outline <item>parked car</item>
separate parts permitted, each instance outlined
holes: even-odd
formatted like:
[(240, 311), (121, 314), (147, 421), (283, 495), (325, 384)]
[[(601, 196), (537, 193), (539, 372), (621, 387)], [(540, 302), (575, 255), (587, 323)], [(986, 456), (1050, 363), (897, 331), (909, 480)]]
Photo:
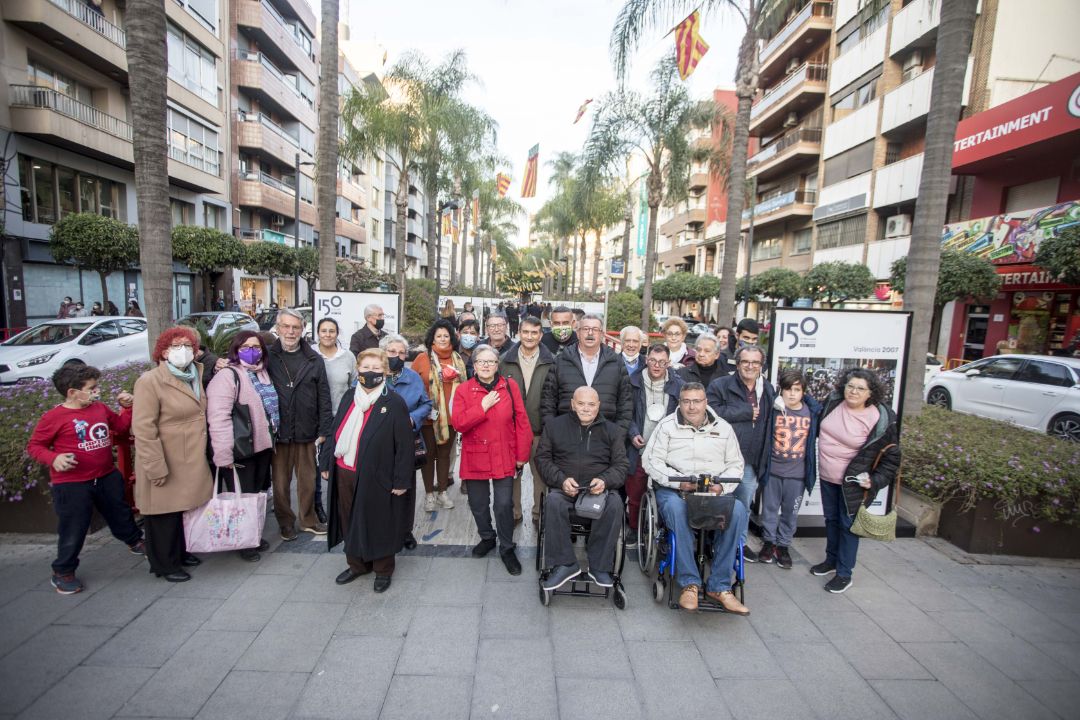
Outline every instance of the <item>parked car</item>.
[(926, 365), (924, 375), (924, 390), (928, 382), (943, 371), (943, 362), (931, 353), (927, 353)]
[[(256, 321), (262, 331), (268, 331), (276, 336), (276, 321), (278, 310), (265, 310), (256, 316)], [(312, 309), (308, 306), (292, 308), (301, 314), (304, 320), (304, 337), (312, 342)], [(348, 338), (343, 341), (347, 342)]]
[(112, 316), (59, 319), (51, 320), (28, 329), (0, 344), (0, 384), (47, 378), (65, 364), (78, 363), (103, 368), (134, 362), (149, 362), (149, 350), (146, 320), (142, 318)]
[(692, 345), (701, 334), (707, 333), (714, 334), (713, 327), (706, 323), (699, 322), (697, 323), (690, 324), (685, 341), (686, 342)]
[(224, 311), (191, 313), (179, 319), (178, 324), (194, 327), (201, 324), (210, 336), (214, 335), (219, 332), (231, 332), (243, 330), (259, 331), (259, 326), (251, 317), (243, 313)]
[(988, 357), (938, 374), (926, 385), (926, 403), (949, 409), (999, 420), (1080, 443), (1080, 359), (1032, 355), (1011, 354)]

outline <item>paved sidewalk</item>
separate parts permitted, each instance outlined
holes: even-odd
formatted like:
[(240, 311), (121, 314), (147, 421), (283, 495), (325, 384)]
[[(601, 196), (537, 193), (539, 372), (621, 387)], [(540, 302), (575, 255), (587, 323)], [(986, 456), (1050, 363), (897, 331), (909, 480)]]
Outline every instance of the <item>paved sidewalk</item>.
[(1080, 704), (1080, 563), (1016, 560), (1017, 564), (985, 564), (938, 541), (902, 540), (886, 545), (863, 543), (853, 588), (842, 596), (829, 595), (806, 569), (822, 552), (823, 540), (798, 540), (793, 571), (758, 565), (748, 566), (749, 618), (668, 610), (652, 602), (649, 584), (629, 558), (626, 570), (630, 607), (621, 613), (605, 602), (561, 597), (542, 608), (530, 561), (520, 579), (508, 576), (498, 559), (402, 556), (390, 591), (376, 596), (367, 577), (340, 588), (332, 580), (344, 566), (340, 553), (270, 552), (254, 565), (232, 556), (207, 556), (188, 583), (172, 586), (147, 574), (144, 562), (100, 532), (89, 544), (79, 573), (89, 589), (80, 595), (60, 597), (47, 584), (52, 542), (0, 541), (0, 717), (80, 719), (163, 716), (193, 718), (608, 718), (935, 718), (1075, 718)]

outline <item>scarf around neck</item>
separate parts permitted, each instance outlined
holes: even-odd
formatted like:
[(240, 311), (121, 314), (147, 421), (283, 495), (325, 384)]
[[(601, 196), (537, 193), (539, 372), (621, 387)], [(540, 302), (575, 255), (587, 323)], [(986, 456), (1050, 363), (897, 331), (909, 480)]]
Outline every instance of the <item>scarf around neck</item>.
[(343, 459), (346, 465), (351, 468), (356, 468), (356, 459), (360, 437), (363, 430), (365, 414), (385, 391), (385, 384), (382, 385), (378, 391), (370, 393), (358, 383), (354, 391), (353, 406), (352, 410), (343, 426), (335, 447), (334, 456)]
[(198, 367), (193, 360), (186, 369), (179, 369), (166, 360), (165, 362), (166, 366), (172, 375), (188, 384), (197, 400), (201, 399), (200, 398), (201, 383), (199, 381)]
[[(450, 413), (453, 396), (456, 389), (467, 377), (465, 365), (460, 355), (449, 348), (446, 355), (440, 356), (437, 350), (431, 350), (428, 384), (429, 393), (433, 406), (437, 411), (433, 424), (433, 429), (436, 439), (436, 444), (444, 444), (449, 441), (450, 425)], [(452, 386), (449, 393), (444, 392), (441, 358), (443, 360), (449, 359), (451, 364), (458, 373), (458, 377), (452, 381)]]

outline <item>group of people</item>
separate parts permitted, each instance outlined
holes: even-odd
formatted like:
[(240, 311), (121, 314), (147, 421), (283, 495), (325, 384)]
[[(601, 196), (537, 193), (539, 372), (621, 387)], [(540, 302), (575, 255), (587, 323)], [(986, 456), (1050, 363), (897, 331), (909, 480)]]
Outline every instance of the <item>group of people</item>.
[[(341, 585), (373, 572), (376, 593), (390, 587), (398, 551), (415, 547), (416, 469), (422, 471), (424, 511), (454, 508), (449, 486), (460, 482), (479, 535), (471, 555), (482, 558), (496, 548), (509, 574), (521, 574), (513, 532), (523, 519), (522, 470), (528, 463), (533, 481), (532, 522), (544, 511), (545, 589), (554, 590), (584, 573), (598, 587), (610, 587), (624, 503), (633, 529), (650, 482), (664, 525), (677, 535), (675, 572), (681, 607), (694, 611), (703, 595), (731, 613), (750, 613), (730, 590), (734, 556), (741, 546), (746, 560), (791, 568), (790, 546), (800, 502), (819, 476), (828, 534), (825, 560), (811, 568), (815, 575), (833, 575), (825, 589), (839, 593), (850, 587), (859, 539), (849, 531), (856, 510), (893, 481), (899, 464), (896, 421), (877, 374), (859, 369), (847, 371), (823, 407), (806, 393), (807, 381), (796, 370), (781, 371), (776, 389), (761, 376), (766, 354), (757, 344), (758, 325), (749, 318), (732, 330), (699, 335), (690, 348), (685, 321), (671, 317), (662, 326), (663, 341), (649, 346), (647, 334), (632, 326), (620, 331), (618, 350), (607, 345), (603, 317), (551, 307), (549, 329), (532, 313), (519, 317), (516, 329), (499, 310), (479, 320), (468, 306), (434, 322), (410, 365), (406, 338), (386, 331), (384, 310), (374, 304), (364, 309), (364, 325), (344, 344), (335, 319), (321, 319), (313, 346), (303, 341), (303, 317), (288, 308), (278, 311), (275, 333), (237, 332), (222, 359), (206, 355), (192, 329), (174, 327), (161, 334), (152, 352), (156, 366), (136, 382), (133, 395), (119, 395), (119, 413), (97, 401), (97, 370), (65, 367), (53, 379), (65, 402), (42, 417), (30, 443), (30, 456), (50, 466), (61, 537), (52, 582), (61, 593), (83, 588), (74, 574), (92, 506), (98, 506), (115, 536), (148, 559), (150, 571), (171, 582), (187, 581), (200, 560), (185, 549), (182, 514), (207, 502), (217, 481), (230, 488), (234, 472), (243, 493), (271, 492), (282, 541), (293, 541), (301, 531), (327, 537), (328, 548), (344, 542), (346, 567), (335, 580)], [(710, 489), (736, 497), (730, 528), (714, 535), (711, 571), (704, 580), (695, 561), (685, 500), (702, 474), (722, 479)], [(142, 528), (135, 523), (111, 455), (112, 436), (130, 431), (136, 443), (135, 497)], [(569, 533), (575, 502), (583, 493), (597, 496), (602, 509), (592, 523), (585, 571), (578, 564)], [(764, 543), (757, 553), (745, 544), (751, 505), (760, 483)], [(238, 405), (247, 409), (253, 448), (239, 458), (234, 429)], [(239, 551), (243, 560), (259, 561), (263, 545)], [(298, 508), (290, 500), (295, 477)]]
[[(69, 296), (65, 296), (61, 302), (56, 317), (58, 319), (104, 316), (120, 316), (121, 314), (118, 308), (111, 300), (104, 303), (95, 300), (88, 309), (82, 301), (75, 301)], [(129, 298), (125, 315), (129, 317), (144, 317), (137, 301)]]

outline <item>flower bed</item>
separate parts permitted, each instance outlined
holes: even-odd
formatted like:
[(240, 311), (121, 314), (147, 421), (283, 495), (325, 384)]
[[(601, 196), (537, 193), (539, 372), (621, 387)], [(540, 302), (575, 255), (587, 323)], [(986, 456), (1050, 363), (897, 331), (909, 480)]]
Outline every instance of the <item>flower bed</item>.
[[(47, 492), (48, 477), (42, 466), (27, 455), (26, 448), (33, 429), (43, 413), (60, 403), (62, 399), (49, 380), (0, 387), (0, 503), (19, 503), (29, 493), (34, 491)], [(124, 365), (104, 370), (99, 381), (102, 401), (113, 409), (117, 409), (116, 396), (122, 391), (132, 392), (136, 378), (151, 367), (146, 363)]]

